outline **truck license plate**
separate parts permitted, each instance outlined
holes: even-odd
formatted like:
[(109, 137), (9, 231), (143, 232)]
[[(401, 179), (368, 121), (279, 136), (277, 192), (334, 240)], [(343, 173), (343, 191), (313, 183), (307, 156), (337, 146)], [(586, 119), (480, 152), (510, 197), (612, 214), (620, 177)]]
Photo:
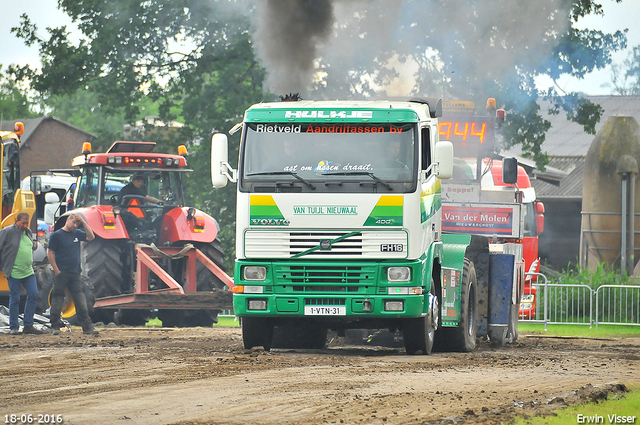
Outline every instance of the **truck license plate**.
[(333, 316), (342, 316), (346, 315), (346, 306), (305, 306), (305, 315), (310, 315)]

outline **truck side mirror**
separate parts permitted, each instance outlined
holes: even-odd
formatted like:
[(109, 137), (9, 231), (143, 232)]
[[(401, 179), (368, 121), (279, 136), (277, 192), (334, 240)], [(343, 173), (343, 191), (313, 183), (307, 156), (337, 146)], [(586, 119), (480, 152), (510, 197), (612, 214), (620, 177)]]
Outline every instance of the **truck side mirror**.
[(537, 233), (539, 234), (543, 232), (544, 230), (544, 214), (545, 210), (543, 202), (537, 201), (535, 203), (535, 213)]
[(35, 196), (40, 195), (42, 191), (41, 178), (40, 176), (31, 176), (30, 181), (30, 191), (34, 193)]
[(453, 144), (449, 141), (439, 141), (435, 146), (435, 157), (434, 162), (437, 163), (437, 167), (435, 169), (435, 173), (438, 178), (443, 179), (450, 179), (453, 175)]
[(518, 163), (516, 158), (504, 158), (502, 162), (502, 179), (505, 184), (515, 184), (517, 181), (518, 167)]
[(54, 225), (56, 217), (56, 212), (59, 212), (60, 202), (59, 195), (54, 192), (47, 192), (45, 195), (44, 218), (44, 222), (49, 225)]
[[(235, 181), (235, 170), (231, 169), (228, 163), (228, 139), (226, 135), (217, 133), (212, 136), (211, 155), (211, 175), (212, 185), (216, 188), (224, 188), (229, 180)], [(228, 175), (230, 170), (233, 175)]]

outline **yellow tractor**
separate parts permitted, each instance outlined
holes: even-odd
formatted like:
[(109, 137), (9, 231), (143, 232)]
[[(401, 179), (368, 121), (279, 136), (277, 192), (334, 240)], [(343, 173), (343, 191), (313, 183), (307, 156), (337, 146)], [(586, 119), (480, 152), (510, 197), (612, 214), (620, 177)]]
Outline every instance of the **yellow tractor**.
[[(20, 189), (20, 168), (19, 153), (20, 137), (24, 132), (24, 126), (22, 122), (17, 122), (13, 131), (0, 131), (0, 137), (1, 141), (0, 150), (0, 155), (2, 159), (0, 162), (0, 182), (2, 187), (1, 208), (2, 215), (1, 224), (2, 228), (14, 224), (16, 216), (21, 212), (27, 212), (31, 218), (31, 229), (36, 235), (37, 225), (37, 218), (35, 217), (36, 205), (34, 193), (31, 191), (24, 191)], [(9, 292), (7, 278), (0, 269), (0, 295), (1, 303), (8, 306)]]

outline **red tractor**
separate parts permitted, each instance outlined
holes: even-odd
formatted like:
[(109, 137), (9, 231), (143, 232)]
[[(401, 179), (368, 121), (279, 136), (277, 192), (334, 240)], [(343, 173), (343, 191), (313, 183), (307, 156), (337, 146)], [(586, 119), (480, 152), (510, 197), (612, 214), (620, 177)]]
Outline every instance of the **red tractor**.
[[(87, 279), (88, 299), (94, 294), (96, 308), (91, 315), (94, 321), (115, 321), (119, 324), (140, 325), (147, 321), (153, 309), (157, 309), (164, 326), (211, 326), (216, 320), (221, 304), (206, 296), (233, 284), (224, 271), (222, 250), (218, 238), (219, 226), (216, 220), (203, 212), (185, 205), (182, 180), (188, 171), (184, 145), (179, 148), (180, 155), (154, 153), (155, 142), (115, 142), (106, 153), (91, 153), (91, 144), (85, 143), (82, 155), (75, 158), (72, 165), (81, 171), (73, 197), (73, 206), (55, 223), (55, 231), (63, 226), (69, 214), (81, 214), (96, 234), (95, 240), (82, 244), (82, 270)], [(131, 189), (135, 175), (139, 189), (131, 193)]]

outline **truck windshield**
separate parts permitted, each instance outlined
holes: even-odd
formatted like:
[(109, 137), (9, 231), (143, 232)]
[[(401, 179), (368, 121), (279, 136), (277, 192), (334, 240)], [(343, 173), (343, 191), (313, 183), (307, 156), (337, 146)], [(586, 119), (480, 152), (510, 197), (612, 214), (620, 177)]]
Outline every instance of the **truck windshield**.
[(241, 155), (241, 191), (297, 191), (348, 192), (395, 191), (401, 193), (415, 189), (417, 162), (417, 149), (416, 124), (311, 123), (307, 124), (293, 123), (272, 123), (262, 124), (248, 123), (245, 129)]

